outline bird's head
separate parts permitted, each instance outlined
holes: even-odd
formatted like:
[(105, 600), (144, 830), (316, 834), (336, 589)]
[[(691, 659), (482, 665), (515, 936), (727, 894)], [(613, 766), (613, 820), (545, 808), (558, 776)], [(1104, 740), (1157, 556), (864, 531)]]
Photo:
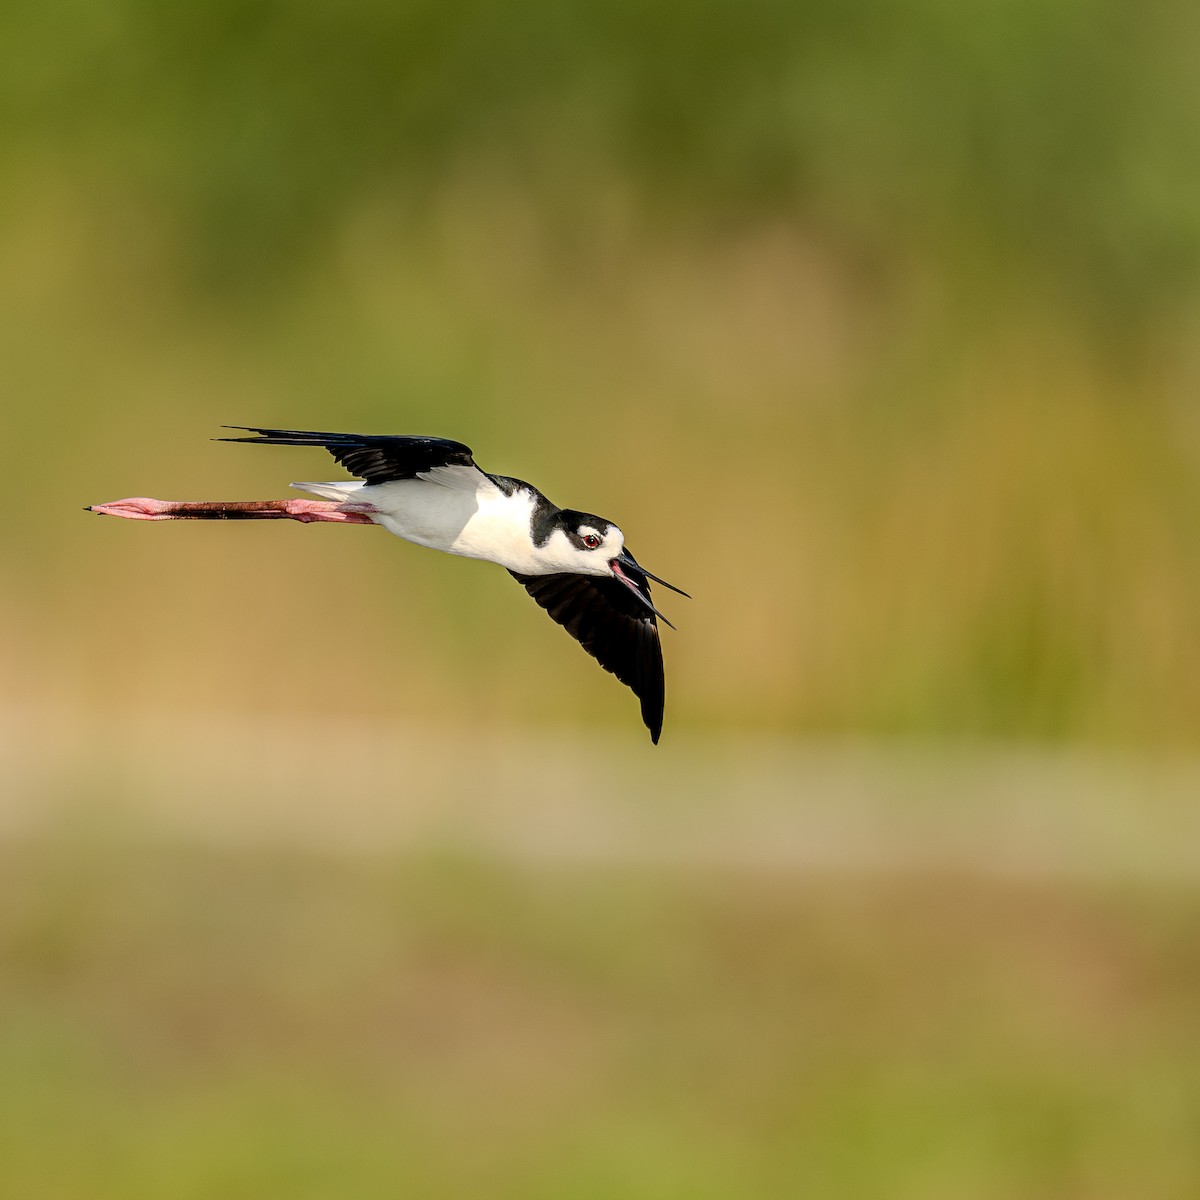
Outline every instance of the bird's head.
[(540, 556), (559, 571), (610, 577), (613, 573), (609, 564), (624, 552), (624, 534), (614, 523), (596, 515), (565, 509), (557, 512), (554, 526)]
[(624, 533), (614, 523), (598, 516), (573, 510), (560, 510), (553, 530), (542, 552), (543, 559), (556, 571), (613, 578), (617, 579), (634, 594), (643, 607), (661, 617), (650, 601), (650, 579), (682, 595), (688, 594), (642, 568), (624, 546)]

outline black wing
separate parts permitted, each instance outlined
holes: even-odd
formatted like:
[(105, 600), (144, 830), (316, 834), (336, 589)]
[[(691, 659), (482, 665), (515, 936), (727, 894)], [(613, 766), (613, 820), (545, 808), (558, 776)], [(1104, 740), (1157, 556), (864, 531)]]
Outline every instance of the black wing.
[[(569, 573), (533, 576), (510, 572), (554, 621), (564, 627), (602, 667), (632, 689), (641, 702), (641, 715), (655, 745), (659, 740), (663, 720), (665, 681), (659, 633), (654, 615), (642, 607), (629, 589), (617, 579)], [(649, 583), (642, 579), (638, 588), (649, 598)]]
[(229, 426), (225, 428), (244, 429), (256, 436), (216, 440), (274, 445), (323, 447), (351, 473), (373, 484), (413, 478), (434, 468), (455, 466), (475, 467), (471, 449), (462, 443), (442, 438), (331, 433)]

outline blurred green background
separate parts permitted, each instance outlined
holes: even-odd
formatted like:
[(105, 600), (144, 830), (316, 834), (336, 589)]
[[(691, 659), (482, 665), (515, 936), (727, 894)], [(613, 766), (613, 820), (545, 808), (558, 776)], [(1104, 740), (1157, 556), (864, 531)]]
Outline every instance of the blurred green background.
[[(1200, 409), (1200, 9), (1181, 0), (979, 0), (547, 2), (21, 0), (0, 12), (0, 366), (6, 568), (0, 579), (0, 1184), (26, 1197), (582, 1196), (1191, 1197), (1200, 1194), (1200, 827), (1192, 807), (1200, 789)], [(122, 495), (240, 500), (285, 495), (288, 480), (338, 477), (321, 455), (212, 444), (222, 422), (440, 435), (468, 441), (485, 468), (534, 480), (555, 500), (618, 520), (641, 560), (697, 597), (667, 597), (668, 723), (652, 750), (628, 693), (589, 662), (501, 571), (408, 548), (376, 531), (282, 525), (144, 525), (94, 519), (79, 508)]]

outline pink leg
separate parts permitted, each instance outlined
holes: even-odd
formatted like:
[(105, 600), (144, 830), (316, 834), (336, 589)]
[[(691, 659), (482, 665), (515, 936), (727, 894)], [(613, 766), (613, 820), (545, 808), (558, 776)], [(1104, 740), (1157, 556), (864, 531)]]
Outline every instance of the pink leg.
[(344, 503), (299, 499), (231, 502), (204, 502), (164, 501), (143, 497), (136, 497), (88, 507), (88, 511), (130, 519), (155, 521), (187, 519), (200, 520), (289, 519), (304, 523), (324, 522), (371, 524), (372, 505), (359, 503)]

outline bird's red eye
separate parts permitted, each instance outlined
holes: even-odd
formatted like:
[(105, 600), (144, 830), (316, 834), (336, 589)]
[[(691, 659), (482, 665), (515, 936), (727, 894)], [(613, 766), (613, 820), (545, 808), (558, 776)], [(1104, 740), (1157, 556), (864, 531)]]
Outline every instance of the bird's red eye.
[(595, 549), (599, 547), (601, 543), (601, 538), (595, 534), (590, 533), (583, 536), (582, 540), (585, 546), (589, 549)]

